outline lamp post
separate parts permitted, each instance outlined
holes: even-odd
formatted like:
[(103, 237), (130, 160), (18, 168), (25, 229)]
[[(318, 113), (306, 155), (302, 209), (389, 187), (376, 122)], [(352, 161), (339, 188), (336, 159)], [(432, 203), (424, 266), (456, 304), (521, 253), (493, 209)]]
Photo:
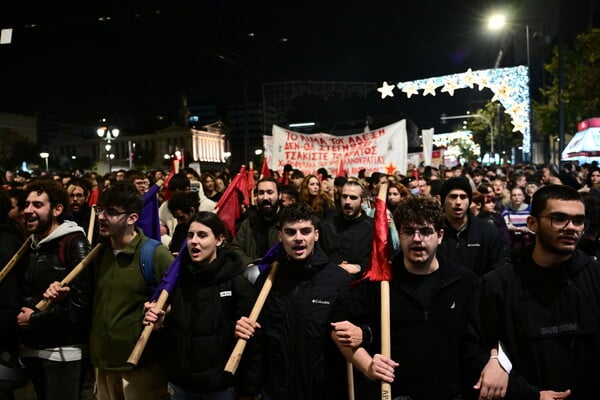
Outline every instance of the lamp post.
[(443, 122), (447, 120), (453, 119), (476, 118), (484, 120), (488, 125), (490, 132), (490, 148), (492, 155), (495, 161), (494, 144), (494, 134), (492, 125), (491, 120), (484, 116), (480, 114), (466, 114), (462, 115), (449, 116), (443, 115), (439, 119)]
[(47, 152), (42, 152), (38, 155), (45, 160), (45, 169), (47, 173), (49, 172), (49, 168), (48, 163), (49, 153)]
[(115, 156), (110, 152), (112, 148), (112, 141), (118, 137), (120, 133), (119, 129), (114, 127), (103, 126), (97, 129), (97, 133), (100, 138), (106, 141), (105, 149), (107, 154), (109, 169), (109, 174), (112, 170), (112, 160)]
[[(530, 47), (530, 26), (526, 23), (508, 23), (505, 16), (500, 14), (496, 14), (489, 17), (488, 22), (488, 30), (497, 31), (503, 29), (507, 25), (520, 26), (525, 28), (526, 42), (526, 55), (527, 71), (529, 82), (529, 90), (531, 93), (531, 70)], [(529, 130), (530, 134), (529, 143), (529, 147), (526, 151), (529, 153), (526, 161), (533, 161), (533, 141), (531, 137), (531, 99), (529, 102)], [(497, 68), (499, 64), (501, 56), (501, 52), (494, 67)]]

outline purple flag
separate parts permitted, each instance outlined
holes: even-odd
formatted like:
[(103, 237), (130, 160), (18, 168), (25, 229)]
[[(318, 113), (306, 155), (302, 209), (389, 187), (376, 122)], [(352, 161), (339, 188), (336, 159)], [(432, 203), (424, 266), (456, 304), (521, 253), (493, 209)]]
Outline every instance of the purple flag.
[(158, 201), (157, 194), (160, 189), (159, 185), (152, 185), (149, 189), (143, 196), (143, 206), (141, 214), (137, 222), (137, 226), (142, 230), (147, 237), (160, 241), (161, 240), (159, 216), (158, 211)]
[(164, 290), (171, 294), (177, 282), (179, 272), (183, 255), (187, 252), (187, 237), (183, 243), (176, 258), (175, 259), (167, 270), (163, 278), (158, 286), (155, 290), (150, 299), (151, 302), (156, 301), (160, 295), (163, 289)]
[(283, 252), (283, 247), (281, 243), (282, 242), (278, 242), (270, 248), (261, 259), (261, 260), (258, 264), (258, 268), (261, 273), (266, 269), (274, 262), (278, 260), (281, 256)]

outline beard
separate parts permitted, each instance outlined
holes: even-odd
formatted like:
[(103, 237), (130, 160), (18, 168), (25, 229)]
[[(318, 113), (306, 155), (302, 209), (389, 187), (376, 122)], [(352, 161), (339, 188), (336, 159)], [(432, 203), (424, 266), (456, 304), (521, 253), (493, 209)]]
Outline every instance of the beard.
[(259, 211), (261, 216), (267, 219), (274, 217), (276, 215), (278, 207), (277, 208), (277, 203), (273, 204), (268, 200), (266, 199), (259, 204)]
[(35, 227), (31, 229), (27, 229), (28, 233), (33, 234), (42, 234), (48, 231), (52, 225), (53, 223), (53, 219), (48, 216), (44, 216), (46, 217), (38, 217), (36, 226)]

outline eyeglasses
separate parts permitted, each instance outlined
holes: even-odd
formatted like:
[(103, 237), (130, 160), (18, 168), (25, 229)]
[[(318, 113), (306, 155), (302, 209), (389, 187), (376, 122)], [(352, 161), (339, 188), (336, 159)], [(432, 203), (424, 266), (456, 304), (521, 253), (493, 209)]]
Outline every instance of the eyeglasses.
[(562, 213), (553, 213), (545, 216), (540, 216), (540, 218), (546, 218), (550, 219), (551, 226), (557, 230), (561, 230), (566, 229), (570, 222), (574, 227), (578, 228), (585, 227), (588, 221), (585, 216), (580, 215), (572, 216)]
[(429, 238), (436, 232), (434, 228), (428, 227), (420, 227), (416, 228), (410, 227), (405, 227), (407, 228), (402, 228), (400, 231), (401, 235), (410, 238), (414, 237), (415, 234), (418, 234), (421, 239), (427, 239)]
[(128, 211), (122, 211), (124, 212), (119, 211), (114, 208), (106, 208), (99, 206), (94, 206), (94, 210), (97, 215), (101, 214), (105, 211), (107, 215), (111, 216), (112, 217), (127, 214), (131, 213)]

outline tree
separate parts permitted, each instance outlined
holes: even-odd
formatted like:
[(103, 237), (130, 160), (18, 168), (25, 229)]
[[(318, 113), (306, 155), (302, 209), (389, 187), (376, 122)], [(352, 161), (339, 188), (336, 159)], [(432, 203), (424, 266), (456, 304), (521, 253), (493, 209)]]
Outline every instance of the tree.
[[(592, 117), (597, 117), (600, 112), (600, 29), (596, 28), (577, 36), (572, 49), (565, 49), (563, 56), (563, 73), (564, 79), (562, 97), (564, 107), (565, 125), (565, 132), (575, 132), (579, 121)], [(533, 102), (533, 109), (538, 132), (543, 132), (547, 135), (557, 135), (559, 131), (559, 51), (555, 48), (550, 62), (543, 67), (551, 77), (551, 84), (540, 90), (545, 99), (540, 102)]]
[(5, 170), (12, 170), (19, 169), (23, 161), (27, 162), (28, 164), (35, 163), (39, 163), (39, 157), (40, 147), (28, 140), (20, 136), (18, 132), (9, 128), (0, 128), (0, 166)]
[(502, 152), (510, 153), (510, 149), (514, 147), (518, 147), (522, 145), (522, 134), (517, 132), (512, 132), (513, 127), (510, 120), (510, 116), (504, 113), (504, 107), (498, 102), (487, 102), (483, 108), (476, 110), (473, 114), (479, 115), (484, 118), (471, 118), (467, 119), (467, 128), (473, 132), (473, 141), (480, 146), (482, 155), (491, 151), (491, 143), (490, 124), (491, 122), (494, 138), (494, 153), (505, 154)]

